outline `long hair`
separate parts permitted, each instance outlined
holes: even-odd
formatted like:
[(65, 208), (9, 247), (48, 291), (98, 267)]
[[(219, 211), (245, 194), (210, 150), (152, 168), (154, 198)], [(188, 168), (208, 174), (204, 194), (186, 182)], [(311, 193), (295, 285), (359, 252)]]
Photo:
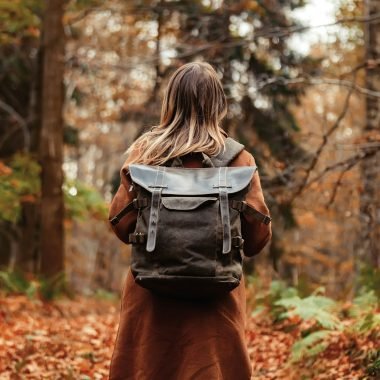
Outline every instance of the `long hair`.
[(183, 65), (176, 70), (170, 78), (164, 96), (161, 112), (160, 124), (153, 127), (137, 139), (125, 153), (130, 153), (135, 150), (139, 152), (133, 162), (154, 165), (161, 165), (170, 159), (194, 152), (202, 152), (210, 156), (218, 155), (224, 148), (224, 133), (219, 124), (227, 112), (227, 100), (221, 83), (214, 68), (210, 64), (203, 62), (192, 62)]

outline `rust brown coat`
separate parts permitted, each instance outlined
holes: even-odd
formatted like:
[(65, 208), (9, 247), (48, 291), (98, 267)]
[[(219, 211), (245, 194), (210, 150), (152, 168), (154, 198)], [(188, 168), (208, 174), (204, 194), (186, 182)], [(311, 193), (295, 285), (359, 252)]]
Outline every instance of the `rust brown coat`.
[[(251, 366), (245, 339), (245, 328), (246, 306), (244, 276), (239, 286), (223, 298), (207, 303), (201, 303), (161, 298), (136, 284), (129, 269), (122, 294), (120, 322), (110, 367), (110, 380), (249, 380), (251, 375)], [(243, 218), (242, 228), (245, 256), (252, 256), (260, 252), (271, 238), (271, 224), (265, 225), (253, 219), (248, 220)], [(109, 217), (113, 216), (135, 197), (135, 193), (129, 191), (131, 183), (122, 174), (122, 170), (128, 167), (132, 154), (124, 164), (121, 170), (121, 184), (110, 206)], [(252, 186), (246, 200), (251, 205), (264, 214), (269, 215), (269, 211), (265, 203), (257, 171), (252, 181)], [(126, 243), (128, 235), (134, 229), (137, 213), (133, 212), (121, 220), (119, 224), (112, 228), (120, 240)], [(254, 157), (246, 151), (242, 151), (231, 164), (231, 166), (248, 166), (255, 165)], [(196, 158), (185, 159), (185, 167), (200, 167), (202, 162)]]

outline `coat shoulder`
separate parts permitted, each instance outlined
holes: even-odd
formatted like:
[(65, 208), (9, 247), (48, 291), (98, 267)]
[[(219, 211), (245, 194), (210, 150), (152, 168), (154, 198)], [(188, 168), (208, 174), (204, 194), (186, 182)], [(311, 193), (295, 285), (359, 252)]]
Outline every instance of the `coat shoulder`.
[(236, 157), (231, 163), (231, 166), (251, 166), (256, 165), (255, 160), (251, 153), (249, 152), (245, 149), (243, 149)]

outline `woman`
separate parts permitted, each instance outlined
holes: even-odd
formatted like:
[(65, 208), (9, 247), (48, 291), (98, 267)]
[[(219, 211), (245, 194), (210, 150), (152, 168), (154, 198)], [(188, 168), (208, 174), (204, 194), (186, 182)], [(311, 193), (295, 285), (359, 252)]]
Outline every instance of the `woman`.
[[(239, 286), (222, 298), (211, 303), (199, 303), (159, 297), (136, 284), (129, 269), (122, 294), (120, 322), (110, 368), (110, 380), (249, 380), (251, 375), (251, 366), (245, 339), (245, 286), (243, 277)], [(184, 167), (201, 167), (205, 156), (214, 157), (224, 150), (226, 135), (219, 126), (227, 111), (226, 98), (216, 72), (211, 65), (201, 62), (193, 62), (181, 66), (170, 78), (163, 101), (160, 124), (141, 136), (128, 150), (129, 155), (121, 170), (121, 184), (111, 204), (109, 215), (114, 216), (136, 196), (125, 172), (131, 163), (159, 165), (180, 157)], [(242, 232), (244, 240), (244, 254), (249, 257), (259, 253), (271, 238), (271, 225), (263, 224), (249, 216), (243, 216), (242, 221)], [(270, 215), (264, 199), (257, 171), (252, 180), (252, 185), (246, 199), (248, 203), (263, 214)], [(112, 228), (120, 240), (127, 243), (129, 234), (134, 231), (137, 211), (130, 213)], [(229, 166), (255, 166), (255, 159), (245, 150), (241, 150)]]

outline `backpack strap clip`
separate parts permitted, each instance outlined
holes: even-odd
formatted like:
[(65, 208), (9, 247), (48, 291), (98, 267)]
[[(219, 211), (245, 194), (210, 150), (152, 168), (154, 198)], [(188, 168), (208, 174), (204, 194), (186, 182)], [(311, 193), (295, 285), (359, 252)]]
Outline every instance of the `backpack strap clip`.
[(160, 165), (157, 169), (156, 177), (154, 186), (149, 186), (152, 190), (151, 207), (149, 220), (147, 241), (146, 248), (147, 252), (153, 252), (155, 249), (157, 233), (157, 229), (159, 216), (159, 210), (161, 201), (161, 197), (162, 191), (166, 186), (163, 184), (164, 182), (165, 167), (160, 167)]
[(231, 200), (230, 203), (230, 207), (242, 213), (244, 213), (253, 217), (257, 220), (267, 225), (271, 222), (272, 218), (271, 217), (260, 212), (248, 204), (247, 202), (243, 201)]
[(149, 199), (147, 198), (135, 198), (129, 203), (116, 215), (109, 220), (112, 225), (114, 226), (119, 223), (122, 218), (131, 211), (140, 209), (149, 205)]
[(244, 244), (244, 239), (240, 236), (234, 236), (236, 237), (232, 237), (232, 246), (236, 248), (242, 248)]
[(129, 234), (128, 238), (128, 242), (131, 244), (142, 244), (146, 242), (146, 234), (137, 232), (139, 233), (133, 233)]

